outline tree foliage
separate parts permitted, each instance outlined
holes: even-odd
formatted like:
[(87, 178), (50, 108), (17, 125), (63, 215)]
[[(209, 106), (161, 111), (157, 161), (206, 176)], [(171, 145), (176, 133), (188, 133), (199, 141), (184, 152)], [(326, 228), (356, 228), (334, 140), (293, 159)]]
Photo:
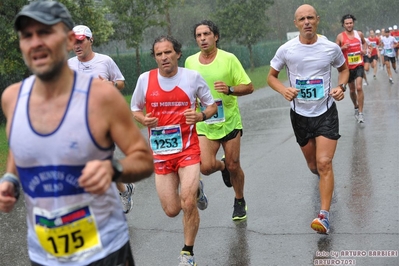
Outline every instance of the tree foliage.
[[(28, 4), (28, 0), (0, 0), (0, 27), (2, 30), (2, 34), (0, 34), (0, 93), (8, 86), (30, 75), (30, 73), (23, 61), (19, 48), (18, 38), (13, 26), (13, 22), (16, 15), (24, 5)], [(75, 23), (84, 24), (90, 27), (93, 31), (96, 46), (108, 41), (109, 36), (113, 34), (112, 22), (107, 19), (105, 15), (109, 14), (108, 8), (96, 5), (94, 0), (59, 0), (59, 2), (63, 3), (69, 10)], [(1, 123), (4, 119), (1, 113), (0, 118)]]
[(98, 46), (109, 41), (110, 36), (112, 36), (114, 32), (113, 22), (109, 20), (110, 10), (108, 7), (95, 2), (94, 0), (57, 0), (66, 6), (70, 12), (76, 25), (85, 25), (89, 27), (93, 33), (94, 45)]
[(252, 46), (266, 37), (269, 29), (268, 24), (268, 18), (265, 14), (267, 8), (273, 4), (274, 0), (217, 0), (217, 8), (213, 16), (214, 20), (222, 32), (220, 37), (229, 41), (234, 41), (241, 45), (243, 45), (247, 47), (249, 51), (251, 64), (251, 70), (253, 70), (254, 66), (252, 55)]
[[(2, 29), (2, 34), (0, 34), (0, 75), (4, 77), (5, 76), (13, 77), (13, 80), (8, 79), (11, 83), (29, 75), (29, 71), (24, 64), (18, 47), (19, 47), (17, 35), (13, 28), (13, 21), (16, 15), (24, 5), (29, 3), (25, 0), (2, 0), (0, 3), (0, 26)], [(112, 22), (105, 18), (105, 14), (109, 14), (109, 10), (105, 7), (95, 5), (94, 0), (59, 0), (59, 2), (63, 3), (69, 10), (75, 23), (80, 24), (85, 24), (91, 28), (95, 36), (97, 36), (95, 43), (96, 45), (100, 45), (108, 40), (109, 36), (113, 34)], [(4, 83), (2, 82), (2, 88), (4, 88)]]
[(151, 0), (147, 1), (137, 0), (105, 0), (106, 6), (107, 4), (114, 15), (116, 32), (114, 34), (116, 39), (126, 41), (127, 47), (134, 48), (139, 47), (143, 40), (143, 33), (147, 28), (155, 26), (165, 26), (166, 22), (159, 18), (166, 0)]
[[(2, 30), (2, 34), (0, 34), (0, 76), (4, 77), (9, 76), (14, 76), (13, 74), (15, 73), (17, 77), (15, 78), (21, 78), (21, 73), (25, 73), (27, 72), (19, 51), (19, 46), (17, 36), (14, 30), (13, 25), (13, 21), (15, 16), (23, 5), (27, 2), (23, 0), (2, 0), (0, 3), (0, 27)], [(6, 81), (2, 79), (1, 85), (5, 85)]]
[(116, 39), (125, 41), (128, 48), (136, 48), (136, 65), (137, 63), (136, 71), (141, 73), (140, 54), (139, 50), (144, 38), (143, 33), (149, 28), (157, 26), (160, 27), (169, 26), (164, 16), (169, 9), (176, 3), (176, 0), (148, 0), (144, 1), (140, 0), (105, 0), (105, 4), (109, 7), (114, 16), (115, 22), (115, 27), (117, 30), (114, 35)]

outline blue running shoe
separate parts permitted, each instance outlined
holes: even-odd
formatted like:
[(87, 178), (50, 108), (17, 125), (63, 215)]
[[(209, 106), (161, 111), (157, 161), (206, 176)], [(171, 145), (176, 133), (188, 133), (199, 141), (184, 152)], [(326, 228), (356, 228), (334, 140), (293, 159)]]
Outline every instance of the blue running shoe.
[(204, 192), (203, 188), (204, 186), (202, 180), (200, 180), (200, 182), (198, 190), (198, 195), (199, 195), (197, 199), (197, 205), (198, 209), (203, 210), (205, 210), (207, 208), (208, 204), (208, 200), (206, 194)]
[(317, 232), (321, 234), (325, 234), (328, 235), (329, 233), (330, 228), (328, 219), (322, 214), (319, 214), (318, 217), (313, 220), (311, 224), (311, 228)]

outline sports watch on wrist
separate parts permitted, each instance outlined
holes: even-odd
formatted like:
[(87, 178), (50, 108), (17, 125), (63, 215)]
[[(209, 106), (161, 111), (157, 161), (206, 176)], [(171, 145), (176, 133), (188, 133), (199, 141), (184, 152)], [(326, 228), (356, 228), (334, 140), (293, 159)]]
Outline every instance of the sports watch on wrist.
[(114, 182), (122, 175), (123, 171), (123, 167), (119, 160), (113, 158), (112, 160), (111, 158), (112, 169), (113, 167), (114, 174), (112, 178), (113, 183)]
[(339, 85), (343, 92), (347, 91), (346, 90), (346, 84), (339, 84)]
[(230, 86), (228, 87), (228, 91), (227, 95), (233, 94), (234, 92), (234, 87)]
[(114, 86), (117, 88), (118, 88), (118, 84), (115, 80), (114, 82)]

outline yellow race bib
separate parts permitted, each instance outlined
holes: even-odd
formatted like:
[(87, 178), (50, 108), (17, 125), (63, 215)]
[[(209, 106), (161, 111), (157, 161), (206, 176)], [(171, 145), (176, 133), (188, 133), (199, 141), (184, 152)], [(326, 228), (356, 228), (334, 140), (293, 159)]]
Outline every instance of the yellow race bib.
[(94, 216), (89, 206), (82, 206), (80, 205), (51, 212), (38, 208), (34, 208), (33, 213), (34, 213), (35, 229), (36, 234), (43, 249), (51, 256), (63, 261), (76, 261), (90, 256), (102, 249), (102, 245)]

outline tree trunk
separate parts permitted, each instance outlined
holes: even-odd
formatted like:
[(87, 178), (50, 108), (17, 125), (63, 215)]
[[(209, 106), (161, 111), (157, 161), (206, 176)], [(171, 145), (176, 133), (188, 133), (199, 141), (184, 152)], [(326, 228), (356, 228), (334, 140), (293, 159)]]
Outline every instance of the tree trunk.
[(136, 74), (138, 78), (141, 73), (141, 66), (140, 53), (140, 49), (139, 51), (140, 47), (138, 45), (136, 48)]
[(254, 62), (253, 56), (253, 52), (252, 45), (250, 44), (246, 47), (248, 47), (250, 60), (250, 71), (253, 72), (255, 67)]
[(169, 0), (166, 3), (166, 7), (165, 14), (167, 26), (167, 31), (168, 35), (172, 36), (171, 22), (169, 10)]

